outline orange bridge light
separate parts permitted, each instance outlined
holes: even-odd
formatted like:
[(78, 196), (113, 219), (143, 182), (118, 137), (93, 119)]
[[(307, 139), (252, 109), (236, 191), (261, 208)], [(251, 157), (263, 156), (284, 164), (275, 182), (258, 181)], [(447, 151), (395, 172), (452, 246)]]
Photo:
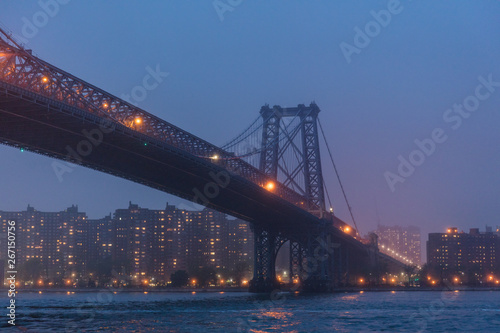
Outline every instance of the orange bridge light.
[(274, 182), (270, 181), (265, 185), (265, 188), (269, 191), (270, 191), (274, 190), (275, 186)]

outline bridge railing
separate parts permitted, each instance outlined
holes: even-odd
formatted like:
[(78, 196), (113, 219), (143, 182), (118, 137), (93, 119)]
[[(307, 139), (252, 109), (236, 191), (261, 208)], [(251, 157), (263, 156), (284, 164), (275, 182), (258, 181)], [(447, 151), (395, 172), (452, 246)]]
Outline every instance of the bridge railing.
[(157, 117), (125, 101), (62, 70), (32, 55), (30, 51), (21, 47), (6, 33), (0, 28), (0, 32), (6, 37), (0, 37), (0, 79), (4, 82), (23, 89), (45, 96), (57, 101), (124, 125), (133, 130), (137, 131), (201, 158), (209, 160), (223, 167), (229, 171), (265, 188), (289, 202), (302, 208), (309, 207), (315, 207), (308, 199), (289, 188), (271, 179), (258, 169), (232, 154)]

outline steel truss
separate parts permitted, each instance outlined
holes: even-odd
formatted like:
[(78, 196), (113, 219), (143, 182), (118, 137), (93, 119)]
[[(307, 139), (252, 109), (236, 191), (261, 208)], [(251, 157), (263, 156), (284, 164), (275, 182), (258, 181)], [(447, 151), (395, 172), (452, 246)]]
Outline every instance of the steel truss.
[[(320, 109), (314, 102), (308, 106), (302, 105), (290, 108), (282, 108), (278, 105), (271, 108), (267, 105), (262, 107), (260, 113), (263, 119), (262, 143), (260, 161), (260, 170), (273, 179), (278, 180), (278, 169), (284, 176), (283, 184), (287, 186), (293, 185), (307, 200), (300, 206), (318, 217), (322, 218), (325, 212), (325, 199), (321, 164), (317, 119)], [(290, 171), (286, 165), (280, 165), (280, 160), (288, 149), (292, 149), (300, 160), (297, 166)], [(282, 118), (300, 118), (300, 123), (289, 132), (281, 128)], [(300, 134), (301, 136), (301, 147), (297, 147), (293, 140)], [(300, 186), (297, 177), (302, 174), (304, 178), (304, 187)], [(286, 138), (280, 147), (280, 130)]]
[(280, 248), (287, 240), (281, 233), (269, 230), (258, 226), (253, 226), (255, 247), (254, 252), (254, 274), (253, 279), (251, 282), (250, 290), (254, 292), (268, 292), (280, 287), (276, 280), (275, 267), (275, 262), (276, 256)]
[[(0, 76), (2, 81), (12, 85), (79, 109), (107, 120), (121, 124), (140, 133), (159, 140), (193, 155), (199, 158), (207, 159), (223, 167), (232, 173), (263, 187), (269, 182), (270, 177), (240, 158), (235, 158), (234, 155), (139, 108), (48, 63), (43, 60), (32, 55), (31, 51), (26, 50), (16, 43), (7, 33), (0, 29)], [(295, 205), (300, 206), (302, 201), (314, 206), (307, 198), (284, 185), (276, 181), (273, 193)]]

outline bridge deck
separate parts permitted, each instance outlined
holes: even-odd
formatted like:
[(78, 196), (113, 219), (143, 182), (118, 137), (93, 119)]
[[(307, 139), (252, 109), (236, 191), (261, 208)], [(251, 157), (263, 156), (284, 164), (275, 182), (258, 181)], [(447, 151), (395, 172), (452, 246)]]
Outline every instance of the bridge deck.
[[(268, 177), (257, 169), (215, 146), (111, 95), (35, 57), (0, 38), (0, 72), (0, 142), (62, 160), (69, 161), (139, 183), (204, 205), (279, 232), (291, 239), (323, 223), (327, 223), (333, 241), (344, 243), (355, 251), (367, 252), (369, 248), (364, 244), (334, 227), (334, 216), (321, 220), (300, 206), (312, 207), (305, 198), (278, 182), (274, 191), (268, 191), (263, 187)], [(144, 125), (143, 130), (138, 130), (129, 125), (131, 117), (139, 114)], [(210, 154), (220, 154), (221, 159), (210, 159)], [(93, 140), (84, 134), (89, 132), (95, 135)]]
[[(98, 130), (104, 124), (103, 119), (91, 114), (0, 81), (0, 139), (2, 143), (26, 149), (41, 154), (78, 163), (87, 167), (125, 178), (198, 203), (204, 203), (213, 208), (244, 219), (253, 223), (261, 223), (281, 229), (293, 226), (299, 228), (309, 226), (319, 221), (316, 217), (236, 174), (229, 172), (217, 164), (195, 156), (163, 142), (137, 132), (120, 124), (111, 124), (114, 128), (110, 133), (103, 133), (102, 143), (91, 146), (91, 151), (86, 157), (78, 154), (78, 148), (82, 141), (90, 142), (81, 131)], [(214, 174), (219, 180), (219, 184), (213, 179)], [(211, 184), (206, 192), (206, 184)], [(205, 198), (210, 201), (204, 202)]]

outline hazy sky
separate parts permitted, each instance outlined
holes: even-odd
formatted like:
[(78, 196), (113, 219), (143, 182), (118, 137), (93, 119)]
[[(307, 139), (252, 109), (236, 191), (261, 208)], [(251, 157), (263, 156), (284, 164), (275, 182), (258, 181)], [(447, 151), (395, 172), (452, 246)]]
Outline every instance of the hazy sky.
[[(331, 1), (123, 1), (67, 1), (43, 0), (45, 9), (36, 1), (2, 1), (0, 15), (2, 25), (24, 39), (27, 46), (43, 59), (118, 96), (133, 92), (140, 107), (208, 141), (220, 145), (240, 132), (256, 118), (262, 104), (293, 106), (315, 100), (321, 109), (320, 118), (324, 126), (362, 234), (377, 226), (376, 205), (383, 224), (419, 225), (424, 233), (441, 231), (449, 225), (465, 229), (500, 224), (500, 82), (500, 29), (500, 2), (496, 1)], [(52, 159), (0, 146), (0, 210), (23, 210), (29, 204), (42, 211), (59, 211), (75, 203), (93, 219), (127, 206), (129, 200), (148, 208), (163, 208), (166, 202), (180, 204), (182, 200), (158, 191), (105, 174), (79, 167), (59, 181), (51, 167)], [(338, 216), (350, 221), (331, 167), (323, 150), (324, 173)], [(137, 94), (149, 69), (158, 68), (170, 74), (144, 97)], [(412, 171), (398, 175), (399, 155), (419, 165)], [(429, 156), (414, 151), (419, 148), (414, 141), (432, 138), (435, 129), (434, 141), (446, 141), (425, 146)], [(386, 171), (401, 178), (392, 178), (394, 192), (386, 180)]]

